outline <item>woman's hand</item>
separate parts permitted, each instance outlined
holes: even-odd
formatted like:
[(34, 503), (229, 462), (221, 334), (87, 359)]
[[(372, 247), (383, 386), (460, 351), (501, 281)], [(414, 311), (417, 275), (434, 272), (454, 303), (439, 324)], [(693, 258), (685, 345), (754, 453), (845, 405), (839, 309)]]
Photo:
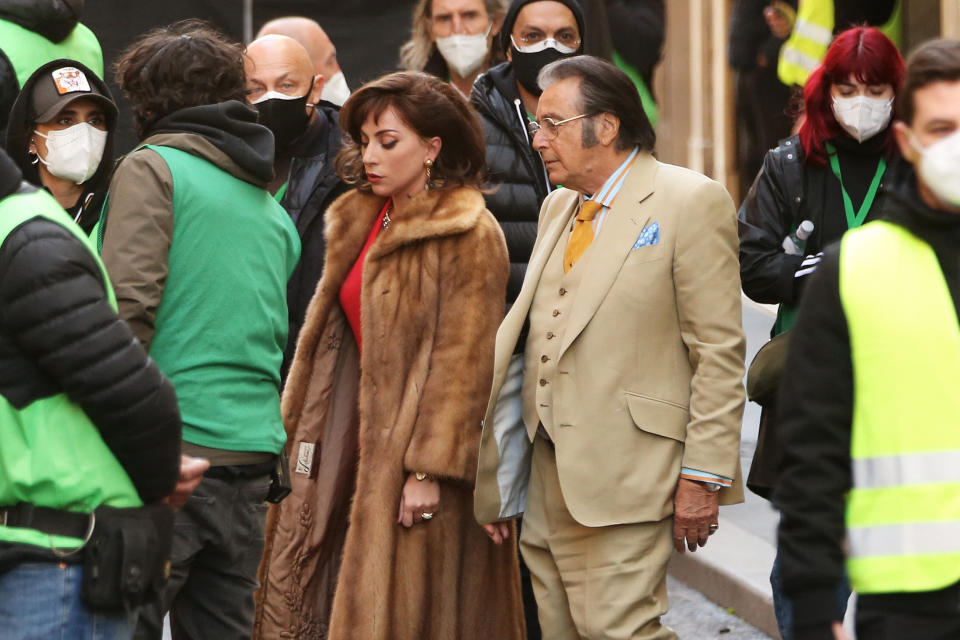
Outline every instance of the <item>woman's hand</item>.
[(417, 523), (425, 522), (423, 514), (434, 514), (439, 510), (440, 494), (440, 486), (437, 480), (429, 478), (417, 480), (415, 473), (409, 473), (402, 491), (399, 507), (397, 522), (408, 528)]

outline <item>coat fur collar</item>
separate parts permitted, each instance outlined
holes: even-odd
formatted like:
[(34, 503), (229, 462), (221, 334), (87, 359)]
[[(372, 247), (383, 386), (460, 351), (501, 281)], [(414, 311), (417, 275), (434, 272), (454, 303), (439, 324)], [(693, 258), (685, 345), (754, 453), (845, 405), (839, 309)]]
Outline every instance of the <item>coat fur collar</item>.
[[(414, 197), (402, 212), (391, 213), (391, 225), (379, 235), (367, 258), (372, 259), (386, 255), (405, 245), (431, 238), (453, 235), (465, 232), (475, 227), (485, 209), (484, 199), (478, 191), (464, 187), (426, 191)], [(354, 189), (337, 199), (326, 212), (325, 229), (328, 247), (339, 246), (356, 256), (362, 248), (370, 231), (386, 200), (386, 198)]]

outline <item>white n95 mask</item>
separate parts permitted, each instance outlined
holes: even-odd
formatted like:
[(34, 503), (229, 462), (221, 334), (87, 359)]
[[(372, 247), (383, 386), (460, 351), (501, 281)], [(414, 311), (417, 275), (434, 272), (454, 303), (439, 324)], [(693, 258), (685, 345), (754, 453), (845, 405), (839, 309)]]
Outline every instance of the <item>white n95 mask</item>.
[(37, 131), (33, 132), (46, 140), (47, 154), (45, 158), (38, 155), (39, 161), (43, 163), (52, 175), (81, 185), (95, 174), (100, 164), (108, 133), (84, 122), (73, 125), (65, 129), (52, 131), (45, 135)]
[(438, 38), (436, 42), (438, 49), (449, 67), (461, 77), (465, 77), (482, 66), (487, 57), (489, 49), (488, 37), (492, 28), (491, 24), (485, 33), (472, 35), (459, 34)]
[(960, 129), (951, 134), (925, 147), (921, 146), (911, 130), (910, 135), (911, 144), (921, 155), (920, 161), (917, 166), (917, 171), (923, 181), (944, 204), (954, 207), (960, 207)]
[(884, 129), (889, 123), (891, 118), (893, 99), (881, 99), (864, 96), (857, 96), (848, 98), (833, 97), (832, 110), (839, 124), (855, 139), (859, 142), (869, 139)]
[(349, 97), (351, 93), (342, 70), (325, 81), (321, 94), (321, 99), (330, 102), (339, 106), (343, 105)]

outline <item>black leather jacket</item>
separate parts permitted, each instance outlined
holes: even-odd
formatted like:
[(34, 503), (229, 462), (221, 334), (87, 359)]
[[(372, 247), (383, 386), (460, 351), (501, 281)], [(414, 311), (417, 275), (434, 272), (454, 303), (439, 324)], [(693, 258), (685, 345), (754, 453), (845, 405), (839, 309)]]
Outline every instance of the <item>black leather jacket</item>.
[[(748, 297), (762, 303), (795, 305), (799, 299), (804, 278), (798, 279), (794, 276), (804, 257), (789, 255), (782, 250), (783, 239), (803, 220), (811, 220), (816, 226), (806, 245), (805, 254), (814, 254), (841, 237), (847, 229), (840, 185), (828, 167), (805, 163), (803, 150), (797, 135), (781, 140), (778, 146), (767, 153), (762, 168), (739, 210), (738, 219), (742, 288)], [(846, 137), (833, 140), (839, 151), (844, 182), (856, 207), (859, 208), (883, 150), (886, 135), (882, 133), (860, 144)], [(885, 197), (882, 187), (865, 221), (875, 219), (879, 214)]]
[(492, 68), (476, 80), (471, 95), (471, 102), (480, 114), (486, 140), (486, 160), (492, 193), (486, 195), (486, 205), (502, 227), (506, 240), (510, 262), (510, 274), (507, 289), (508, 307), (518, 296), (537, 233), (537, 226), (541, 204), (551, 189), (541, 158), (533, 148), (526, 129), (527, 118), (520, 100), (511, 66), (508, 62)]

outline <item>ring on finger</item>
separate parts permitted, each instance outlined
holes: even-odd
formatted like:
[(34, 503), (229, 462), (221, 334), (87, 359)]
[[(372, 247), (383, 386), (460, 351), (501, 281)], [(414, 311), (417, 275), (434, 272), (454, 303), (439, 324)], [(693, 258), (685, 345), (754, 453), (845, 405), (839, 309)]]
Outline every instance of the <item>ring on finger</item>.
[(430, 512), (426, 512), (428, 513), (423, 513), (422, 512), (421, 517), (423, 521), (428, 521), (432, 519), (434, 517), (434, 513)]

